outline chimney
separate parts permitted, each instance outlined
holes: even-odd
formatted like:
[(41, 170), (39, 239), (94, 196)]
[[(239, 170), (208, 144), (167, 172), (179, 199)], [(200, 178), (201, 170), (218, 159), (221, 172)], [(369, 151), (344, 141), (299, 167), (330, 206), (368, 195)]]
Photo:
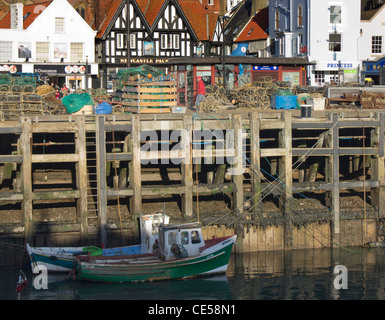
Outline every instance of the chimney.
[(11, 24), (11, 29), (22, 30), (23, 28), (23, 3), (12, 3), (10, 4)]

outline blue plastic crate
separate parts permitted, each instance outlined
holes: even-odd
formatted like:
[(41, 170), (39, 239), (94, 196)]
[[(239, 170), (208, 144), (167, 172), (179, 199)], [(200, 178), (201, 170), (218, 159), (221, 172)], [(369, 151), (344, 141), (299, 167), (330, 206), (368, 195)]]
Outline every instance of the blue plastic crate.
[(274, 109), (297, 109), (297, 96), (293, 95), (293, 96), (286, 95), (286, 96), (273, 95), (271, 99), (271, 107)]

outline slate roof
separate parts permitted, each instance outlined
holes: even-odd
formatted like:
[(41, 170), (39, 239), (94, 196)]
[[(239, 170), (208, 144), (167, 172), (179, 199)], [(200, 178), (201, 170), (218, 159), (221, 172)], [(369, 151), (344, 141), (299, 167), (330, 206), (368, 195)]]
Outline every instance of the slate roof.
[(242, 31), (234, 41), (235, 42), (247, 42), (259, 40), (268, 38), (268, 34), (267, 31), (269, 22), (268, 21), (269, 15), (269, 11), (267, 6), (266, 8), (259, 10), (249, 21)]

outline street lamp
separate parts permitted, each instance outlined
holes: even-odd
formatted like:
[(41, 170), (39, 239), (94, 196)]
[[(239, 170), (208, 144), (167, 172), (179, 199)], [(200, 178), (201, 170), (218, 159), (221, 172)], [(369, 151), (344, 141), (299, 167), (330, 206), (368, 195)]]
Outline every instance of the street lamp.
[(222, 64), (223, 82), (223, 88), (226, 89), (226, 83), (225, 79), (226, 77), (226, 73), (225, 68), (226, 70), (225, 63), (225, 36), (224, 32), (225, 22), (228, 18), (228, 16), (222, 15), (220, 15), (219, 18), (222, 24), (222, 28), (221, 32), (222, 36)]
[(131, 68), (130, 57), (130, 8), (130, 4), (129, 0), (126, 0), (126, 5), (127, 9), (126, 16), (126, 31), (127, 37), (126, 35), (127, 51), (127, 69)]
[(85, 88), (87, 91), (88, 87), (88, 54), (86, 57), (86, 63), (85, 78)]

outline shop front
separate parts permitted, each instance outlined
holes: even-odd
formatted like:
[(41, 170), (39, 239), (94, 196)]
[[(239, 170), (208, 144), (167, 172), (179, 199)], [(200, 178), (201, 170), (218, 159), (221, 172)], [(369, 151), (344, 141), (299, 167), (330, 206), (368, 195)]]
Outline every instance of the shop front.
[(40, 79), (48, 83), (61, 88), (65, 85), (72, 91), (80, 89), (84, 89), (91, 88), (90, 78), (98, 76), (97, 65), (79, 64), (34, 64), (33, 68), (33, 72), (40, 75)]
[[(219, 57), (208, 57), (176, 58), (158, 59), (154, 58), (148, 59), (135, 58), (130, 60), (130, 67), (134, 68), (144, 64), (157, 68), (166, 74), (174, 74), (176, 80), (177, 92), (177, 102), (179, 106), (185, 106), (190, 107), (194, 105), (197, 87), (197, 77), (201, 77), (206, 86), (211, 85), (225, 86), (227, 90), (256, 82), (261, 77), (270, 76), (272, 80), (283, 81), (287, 81), (294, 85), (306, 85), (306, 66), (312, 64), (307, 59), (301, 58), (262, 58), (243, 56), (226, 56), (224, 61)], [(119, 61), (121, 63), (101, 65), (102, 86), (113, 92), (113, 79), (116, 78), (118, 71), (127, 68), (127, 61)]]
[(384, 85), (385, 83), (385, 79), (380, 75), (382, 74), (385, 67), (385, 57), (383, 57), (376, 60), (368, 61), (363, 61), (362, 64), (362, 68), (361, 77), (363, 82), (378, 85)]

